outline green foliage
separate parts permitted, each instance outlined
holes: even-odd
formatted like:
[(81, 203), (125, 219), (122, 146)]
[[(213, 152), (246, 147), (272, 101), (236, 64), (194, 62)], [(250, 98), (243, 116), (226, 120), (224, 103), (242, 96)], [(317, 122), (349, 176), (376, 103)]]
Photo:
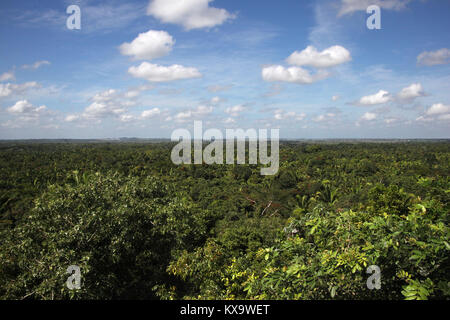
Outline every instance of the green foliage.
[(392, 185), (388, 187), (379, 184), (369, 191), (369, 203), (373, 208), (377, 212), (387, 212), (391, 214), (406, 214), (410, 205), (412, 196), (404, 192), (404, 190), (395, 185)]
[[(159, 283), (169, 281), (165, 270), (173, 252), (188, 242), (193, 246), (205, 235), (204, 216), (181, 194), (176, 193), (153, 177), (142, 179), (115, 174), (99, 175), (87, 175), (81, 181), (75, 171), (75, 184), (61, 186), (53, 185), (36, 201), (33, 209), (4, 241), (0, 248), (0, 273), (3, 285), (1, 291), (3, 298), (23, 298), (29, 296), (45, 299), (54, 299), (74, 298), (78, 299), (155, 298), (152, 288)], [(81, 269), (83, 282), (81, 290), (72, 292), (65, 286), (66, 268), (71, 265), (78, 265)]]
[[(0, 142), (0, 299), (364, 299), (450, 299), (449, 233), (450, 191), (450, 151), (448, 142), (370, 143), (305, 143), (292, 141), (280, 143), (280, 170), (276, 176), (261, 176), (259, 165), (174, 165), (170, 160), (171, 143), (62, 143)], [(82, 285), (80, 290), (71, 291), (66, 286), (66, 268), (71, 265), (81, 266)], [(381, 290), (368, 290), (366, 268), (374, 264), (381, 268)]]
[[(325, 211), (322, 207), (318, 207), (312, 212), (304, 215), (301, 219), (292, 221), (286, 231), (286, 235), (277, 245), (260, 250), (251, 266), (245, 269), (236, 269), (237, 273), (247, 275), (236, 284), (241, 288), (240, 298), (253, 299), (327, 299), (331, 298), (348, 299), (400, 299), (404, 296), (408, 298), (447, 297), (448, 291), (433, 285), (449, 276), (448, 257), (449, 249), (446, 243), (449, 235), (449, 229), (444, 223), (445, 213), (436, 220), (431, 219), (426, 210), (413, 209), (405, 216), (347, 211), (339, 213)], [(382, 286), (380, 290), (369, 291), (365, 284), (368, 276), (365, 272), (368, 265), (377, 265), (381, 268)]]

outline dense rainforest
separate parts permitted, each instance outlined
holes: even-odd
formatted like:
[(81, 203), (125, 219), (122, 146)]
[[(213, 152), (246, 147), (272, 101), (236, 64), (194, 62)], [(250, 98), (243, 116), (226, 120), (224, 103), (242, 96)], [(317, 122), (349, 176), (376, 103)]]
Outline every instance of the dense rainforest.
[[(450, 197), (450, 141), (438, 141), (356, 142), (325, 141), (321, 142), (285, 141), (280, 144), (280, 169), (275, 176), (261, 176), (259, 165), (173, 165), (170, 159), (172, 142), (22, 142), (16, 141), (0, 142), (0, 299), (446, 299), (450, 299), (449, 227)], [(72, 265), (79, 266), (81, 273), (81, 289), (71, 290), (66, 286), (67, 268)], [(368, 289), (368, 266), (378, 266), (381, 282), (378, 288)]]

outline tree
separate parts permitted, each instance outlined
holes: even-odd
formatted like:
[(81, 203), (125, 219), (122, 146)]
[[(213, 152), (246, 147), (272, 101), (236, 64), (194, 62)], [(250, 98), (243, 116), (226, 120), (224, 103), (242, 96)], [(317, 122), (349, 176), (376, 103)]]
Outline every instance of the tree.
[[(22, 223), (7, 234), (0, 248), (0, 282), (5, 283), (0, 290), (1, 297), (8, 298), (67, 299), (117, 299), (155, 299), (154, 287), (161, 283), (170, 283), (170, 279), (165, 270), (174, 253), (179, 250), (198, 245), (205, 233), (206, 222), (193, 204), (182, 194), (178, 194), (153, 177), (140, 178), (123, 176), (116, 173), (110, 173), (105, 175), (90, 175), (85, 181), (61, 186), (51, 185), (47, 191), (35, 201), (34, 207), (24, 218)], [(66, 270), (71, 264), (81, 267), (82, 285), (80, 290), (70, 291), (66, 286)]]

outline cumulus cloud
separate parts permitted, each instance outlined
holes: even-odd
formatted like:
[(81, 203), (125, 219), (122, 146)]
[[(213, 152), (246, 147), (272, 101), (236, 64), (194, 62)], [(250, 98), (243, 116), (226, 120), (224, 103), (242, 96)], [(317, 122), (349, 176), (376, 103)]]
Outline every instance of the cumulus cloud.
[(272, 66), (264, 67), (262, 70), (262, 77), (265, 81), (274, 82), (274, 81), (295, 83), (300, 84), (311, 84), (318, 81), (325, 79), (329, 77), (329, 73), (325, 71), (320, 70), (315, 74), (312, 75), (309, 71), (300, 67), (292, 67), (286, 68), (280, 65), (274, 65)]
[(65, 118), (65, 121), (68, 122), (72, 122), (78, 120), (80, 117), (79, 116), (74, 114), (69, 114), (71, 115), (67, 115)]
[(406, 5), (412, 0), (341, 0), (340, 9), (337, 16), (343, 16), (347, 14), (351, 14), (357, 11), (366, 11), (367, 8), (372, 5), (378, 5), (380, 8), (388, 10), (400, 10), (406, 8)]
[(439, 50), (427, 52), (427, 51), (421, 53), (417, 58), (417, 63), (420, 65), (430, 66), (446, 64), (450, 63), (450, 50), (446, 48), (444, 48)]
[(409, 86), (402, 89), (397, 95), (397, 99), (401, 101), (412, 102), (415, 98), (426, 96), (426, 94), (423, 89), (422, 85), (419, 83), (414, 83)]
[(7, 113), (14, 118), (7, 121), (1, 124), (3, 127), (12, 128), (22, 128), (26, 126), (41, 124), (45, 127), (50, 128), (56, 126), (52, 123), (48, 123), (48, 121), (54, 121), (53, 114), (45, 105), (39, 106), (35, 106), (27, 100), (19, 100), (13, 105), (6, 109)]
[(385, 103), (391, 100), (391, 97), (390, 93), (384, 90), (380, 90), (379, 92), (375, 94), (362, 97), (362, 98), (356, 103), (360, 105), (367, 106), (381, 104)]
[(236, 122), (237, 121), (233, 118), (229, 117), (225, 119), (222, 121), (224, 124), (235, 124)]
[(39, 114), (45, 112), (48, 108), (45, 106), (36, 107), (34, 106), (26, 100), (21, 100), (17, 102), (16, 103), (16, 104), (8, 108), (7, 109), (8, 112), (12, 114), (29, 114), (27, 115), (34, 114)]
[(177, 122), (181, 122), (179, 123), (190, 121), (195, 118), (196, 118), (210, 114), (214, 111), (212, 106), (207, 106), (201, 105), (197, 107), (197, 108), (177, 113), (173, 118), (171, 116), (169, 121), (173, 119)]
[(152, 85), (140, 85), (140, 86), (129, 88), (124, 94), (125, 97), (128, 98), (135, 98), (139, 96), (143, 91), (148, 91), (154, 89), (154, 86)]
[[(125, 122), (132, 120), (126, 113), (129, 109), (137, 104), (136, 97), (143, 91), (150, 89), (150, 87), (145, 85), (129, 89), (128, 91), (120, 92), (114, 89), (110, 89), (97, 93), (89, 99), (91, 103), (79, 114), (71, 114), (65, 117), (65, 122), (71, 122), (84, 120), (93, 121), (99, 121), (104, 118), (113, 117)], [(143, 115), (148, 115), (147, 113)]]
[(423, 122), (428, 122), (445, 121), (450, 121), (450, 105), (445, 105), (442, 103), (436, 103), (438, 104), (434, 104), (425, 111), (425, 113), (417, 118), (416, 121)]
[(142, 111), (139, 115), (126, 114), (122, 114), (117, 118), (122, 122), (126, 122), (124, 123), (135, 121), (140, 121), (150, 119), (155, 117), (161, 114), (161, 110), (158, 108), (155, 108), (151, 109)]
[(126, 114), (124, 114), (120, 116), (119, 119), (122, 122), (130, 122), (137, 119), (136, 118), (136, 117), (132, 115)]
[(193, 111), (194, 115), (204, 115), (209, 114), (213, 112), (213, 107), (211, 106), (199, 106)]
[(384, 104), (388, 102), (396, 102), (400, 104), (412, 103), (416, 98), (427, 96), (427, 94), (420, 83), (413, 83), (408, 86), (404, 88), (399, 92), (395, 95), (391, 95), (388, 91), (384, 90), (379, 90), (377, 93), (363, 97), (357, 101), (350, 104), (361, 106), (370, 106)]
[(118, 116), (126, 112), (128, 108), (132, 107), (136, 105), (136, 101), (127, 97), (127, 92), (123, 93), (118, 91), (114, 89), (110, 89), (96, 94), (91, 98), (92, 103), (85, 109), (82, 115), (84, 118), (91, 119), (95, 119), (104, 118), (110, 116)]
[[(323, 80), (329, 77), (330, 73), (323, 69), (342, 64), (351, 60), (350, 52), (345, 48), (336, 45), (328, 48), (320, 52), (313, 46), (309, 46), (301, 52), (296, 51), (289, 56), (286, 60), (287, 63), (293, 65), (292, 67), (285, 67), (281, 65), (274, 65), (263, 67), (262, 72), (262, 76), (265, 81), (274, 82), (272, 81), (283, 82), (287, 82), (301, 84), (311, 84), (318, 81)], [(315, 73), (311, 73), (309, 69), (301, 68), (304, 66), (311, 67), (320, 69)]]
[(8, 71), (10, 72), (6, 72), (0, 75), (0, 82), (8, 81), (11, 80), (15, 80), (15, 76), (14, 71)]
[(45, 60), (41, 61), (38, 61), (30, 65), (23, 65), (22, 68), (25, 69), (31, 69), (35, 70), (44, 65), (50, 65), (51, 63), (49, 61)]
[(7, 97), (11, 95), (16, 95), (21, 94), (28, 90), (28, 89), (32, 89), (41, 88), (41, 86), (39, 83), (32, 81), (34, 82), (28, 82), (21, 84), (11, 84), (13, 83), (0, 84), (0, 98), (3, 97)]
[(426, 111), (426, 115), (433, 116), (435, 115), (450, 114), (450, 107), (449, 105), (445, 105), (441, 103), (437, 103), (439, 104), (434, 104)]
[(134, 66), (130, 67), (128, 71), (133, 77), (146, 79), (151, 82), (165, 82), (186, 79), (194, 78), (198, 78), (202, 77), (201, 73), (197, 69), (189, 67), (185, 67), (180, 65), (172, 65), (168, 67), (154, 64), (151, 64), (147, 62), (144, 62), (138, 66)]
[(377, 114), (369, 112), (366, 112), (361, 118), (361, 120), (368, 121), (372, 121), (376, 119), (377, 118)]
[(154, 108), (152, 109), (143, 111), (141, 114), (141, 118), (146, 119), (151, 118), (155, 116), (160, 114), (161, 112), (159, 108)]
[(147, 9), (147, 14), (152, 16), (160, 20), (165, 23), (169, 23), (181, 25), (187, 30), (203, 28), (208, 28), (223, 24), (228, 19), (234, 18), (234, 15), (229, 13), (228, 10), (211, 7), (210, 4), (214, 0), (151, 0)]
[(238, 117), (246, 108), (242, 105), (235, 105), (237, 106), (229, 107), (225, 110), (225, 114), (226, 113), (233, 117)]
[(334, 113), (329, 112), (329, 113), (324, 114), (317, 116), (313, 119), (316, 122), (329, 122), (333, 120), (336, 116), (336, 114)]
[(386, 118), (385, 120), (384, 118), (384, 123), (388, 124), (386, 125), (391, 125), (399, 121), (399, 119), (395, 118)]
[(275, 110), (274, 115), (274, 119), (277, 120), (293, 120), (300, 121), (305, 119), (306, 115), (305, 113), (296, 114), (298, 113), (292, 111), (288, 112), (285, 111), (281, 109), (277, 109), (279, 110)]
[(310, 66), (318, 68), (326, 68), (336, 66), (342, 64), (346, 62), (351, 61), (351, 55), (349, 51), (343, 47), (337, 45), (328, 48), (320, 52), (313, 46), (309, 46), (301, 52), (296, 51), (287, 58), (287, 62), (292, 65), (299, 66)]
[(162, 57), (166, 55), (171, 51), (173, 46), (175, 42), (171, 35), (164, 31), (149, 30), (149, 31), (144, 33), (140, 33), (131, 43), (123, 43), (119, 48), (122, 55), (132, 56), (134, 60), (142, 60), (146, 59), (150, 60)]
[(92, 100), (95, 102), (107, 102), (112, 100), (113, 98), (118, 96), (118, 92), (114, 89), (109, 89), (95, 94), (91, 99)]
[(91, 104), (84, 110), (83, 117), (90, 119), (95, 119), (104, 118), (108, 116), (115, 115), (119, 115), (127, 110), (120, 105), (113, 104), (105, 102), (94, 102)]
[(223, 101), (220, 97), (216, 96), (211, 99), (211, 104), (218, 104)]

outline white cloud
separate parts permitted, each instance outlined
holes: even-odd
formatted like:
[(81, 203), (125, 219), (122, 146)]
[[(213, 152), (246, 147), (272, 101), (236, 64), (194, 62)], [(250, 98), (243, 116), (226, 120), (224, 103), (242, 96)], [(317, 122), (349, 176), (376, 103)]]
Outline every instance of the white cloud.
[(361, 120), (368, 121), (372, 121), (376, 119), (377, 117), (377, 115), (375, 113), (367, 112), (361, 117)]
[(329, 122), (335, 118), (337, 114), (329, 112), (331, 113), (329, 113), (323, 114), (318, 116), (313, 119), (316, 122)]
[(147, 86), (140, 86), (124, 92), (120, 92), (114, 89), (110, 89), (97, 93), (91, 98), (89, 99), (91, 103), (85, 108), (81, 114), (73, 114), (66, 116), (65, 121), (67, 122), (71, 122), (80, 120), (99, 121), (104, 118), (115, 117), (122, 121), (128, 121), (131, 119), (125, 114), (129, 108), (135, 106), (137, 103), (135, 99), (141, 91), (148, 89)]
[(150, 110), (146, 110), (141, 113), (141, 118), (145, 119), (154, 117), (155, 116), (160, 114), (161, 112), (159, 108), (154, 108)]
[(88, 106), (84, 111), (83, 113), (83, 117), (89, 119), (95, 119), (104, 118), (108, 116), (115, 115), (119, 115), (122, 113), (126, 112), (126, 110), (123, 106), (112, 103), (104, 102), (94, 102)]
[(416, 121), (423, 122), (450, 121), (450, 106), (444, 105), (441, 103), (437, 104), (435, 104), (426, 110), (425, 114), (417, 118)]
[(31, 69), (35, 70), (37, 69), (43, 65), (50, 65), (51, 63), (49, 61), (45, 60), (41, 61), (38, 61), (30, 65), (23, 65), (22, 68), (25, 69)]
[(274, 111), (274, 119), (277, 120), (293, 120), (300, 121), (305, 119), (306, 115), (305, 113), (296, 114), (298, 113), (292, 111), (288, 112), (283, 111), (285, 110), (279, 109)]
[(210, 114), (214, 111), (212, 106), (205, 106), (201, 105), (194, 109), (181, 112), (177, 113), (173, 118), (174, 118), (176, 122), (184, 122), (189, 121), (194, 118), (196, 118)]
[(133, 115), (126, 114), (119, 116), (119, 120), (122, 122), (128, 122), (132, 121), (136, 119)]
[(28, 127), (32, 125), (38, 125), (44, 120), (43, 127), (49, 128), (55, 125), (47, 122), (55, 120), (52, 116), (53, 112), (50, 111), (45, 105), (39, 106), (35, 106), (27, 100), (19, 100), (12, 106), (6, 109), (7, 112), (15, 118), (11, 119), (4, 123), (2, 123), (2, 127), (13, 128), (19, 128)]
[(38, 114), (46, 111), (48, 107), (44, 106), (36, 107), (34, 106), (26, 100), (21, 100), (17, 102), (16, 103), (16, 104), (8, 108), (7, 111), (12, 114)]
[(445, 121), (445, 122), (450, 120), (450, 105), (445, 105), (442, 103), (436, 103), (438, 104), (434, 104), (426, 110), (424, 114), (415, 119), (417, 120), (415, 121), (426, 123), (436, 122), (439, 121)]
[(11, 95), (15, 95), (24, 93), (26, 90), (39, 88), (42, 86), (36, 82), (32, 81), (34, 82), (28, 82), (21, 84), (11, 84), (13, 83), (0, 84), (0, 98), (3, 97), (7, 97)]
[(286, 68), (280, 65), (275, 65), (262, 68), (262, 78), (266, 81), (277, 81), (294, 83), (303, 84), (311, 84), (318, 81), (325, 79), (329, 77), (329, 73), (320, 70), (319, 72), (313, 75), (307, 70), (300, 67), (292, 67)]
[(225, 114), (226, 113), (233, 117), (238, 117), (244, 110), (245, 112), (245, 107), (241, 105), (235, 105), (237, 106), (229, 107), (225, 110)]
[(397, 118), (387, 118), (383, 120), (385, 121), (384, 122), (389, 125), (395, 123), (399, 121)]
[(11, 84), (7, 84), (7, 85), (0, 84), (0, 97), (5, 97), (9, 96), (12, 92), (11, 88)]
[(439, 104), (434, 104), (426, 111), (426, 115), (433, 116), (435, 115), (450, 114), (450, 107), (449, 105), (445, 105), (441, 103), (437, 103)]
[(6, 72), (0, 75), (0, 82), (12, 80), (16, 80), (15, 79), (14, 71), (8, 71), (10, 72)]
[(197, 69), (183, 66), (179, 65), (172, 65), (167, 67), (154, 64), (151, 64), (147, 62), (143, 62), (140, 66), (134, 66), (130, 67), (128, 71), (133, 77), (146, 79), (151, 82), (164, 82), (177, 80), (194, 78), (198, 78), (202, 77), (201, 73)]
[(59, 129), (60, 127), (60, 125), (56, 124), (49, 124), (45, 125), (40, 126), (45, 129)]
[(292, 65), (301, 66), (310, 66), (318, 68), (326, 68), (335, 66), (352, 60), (351, 55), (349, 51), (343, 47), (337, 45), (328, 48), (320, 52), (313, 46), (309, 46), (301, 52), (296, 51), (287, 58), (287, 62)]
[(96, 102), (105, 102), (110, 101), (113, 97), (117, 96), (117, 91), (114, 89), (110, 89), (96, 94), (90, 99)]
[(436, 51), (428, 52), (426, 51), (421, 53), (417, 58), (417, 63), (420, 65), (430, 66), (437, 65), (446, 64), (450, 63), (450, 49), (444, 48)]
[(147, 9), (147, 14), (153, 16), (165, 23), (170, 23), (182, 25), (187, 30), (202, 28), (208, 28), (223, 24), (227, 20), (235, 17), (224, 9), (221, 9), (208, 6), (214, 0), (151, 0)]
[(339, 11), (338, 16), (342, 16), (347, 14), (351, 14), (357, 11), (365, 11), (371, 5), (378, 5), (380, 8), (388, 10), (399, 10), (404, 9), (411, 0), (341, 0), (341, 6)]
[(154, 89), (154, 86), (152, 85), (141, 85), (141, 86), (130, 88), (125, 92), (124, 96), (127, 98), (135, 98), (139, 96), (143, 91), (148, 91)]
[(223, 120), (224, 125), (225, 124), (235, 124), (236, 122), (237, 121), (233, 118), (230, 117)]
[(388, 91), (381, 90), (377, 93), (372, 95), (362, 97), (358, 102), (358, 104), (363, 105), (373, 105), (382, 104), (387, 102), (391, 100), (391, 97)]
[(1, 126), (7, 128), (12, 129), (21, 128), (22, 126), (22, 124), (16, 121), (10, 120), (7, 121), (3, 123), (1, 123)]
[(426, 95), (421, 84), (419, 83), (414, 83), (409, 86), (404, 88), (397, 94), (397, 98), (400, 100), (407, 101), (411, 101), (415, 99), (416, 98), (421, 97)]
[(193, 112), (194, 115), (204, 115), (212, 113), (213, 109), (213, 107), (211, 106), (198, 106)]
[(142, 60), (146, 59), (150, 60), (162, 57), (166, 55), (171, 51), (173, 46), (175, 42), (171, 35), (164, 31), (149, 30), (149, 31), (144, 33), (140, 33), (131, 43), (123, 43), (119, 48), (122, 55), (134, 56), (133, 57), (134, 60)]
[(75, 121), (79, 119), (79, 116), (78, 115), (70, 114), (72, 115), (68, 115), (65, 117), (65, 121), (67, 122), (71, 122)]
[(191, 118), (193, 115), (192, 111), (184, 111), (186, 112), (181, 112), (176, 114), (175, 117), (175, 119), (179, 120), (183, 120)]
[(421, 122), (430, 122), (434, 121), (434, 119), (430, 117), (418, 116), (420, 117), (416, 118), (416, 121)]
[(332, 101), (338, 101), (340, 98), (340, 96), (338, 95), (336, 95), (332, 97)]
[(215, 104), (214, 105), (218, 104), (223, 101), (220, 97), (216, 96), (211, 99), (211, 104)]
[(154, 109), (145, 110), (140, 113), (140, 114), (136, 116), (131, 114), (120, 114), (118, 117), (119, 121), (126, 123), (129, 122), (136, 121), (140, 121), (153, 118), (161, 114), (161, 110), (158, 108), (152, 108)]

